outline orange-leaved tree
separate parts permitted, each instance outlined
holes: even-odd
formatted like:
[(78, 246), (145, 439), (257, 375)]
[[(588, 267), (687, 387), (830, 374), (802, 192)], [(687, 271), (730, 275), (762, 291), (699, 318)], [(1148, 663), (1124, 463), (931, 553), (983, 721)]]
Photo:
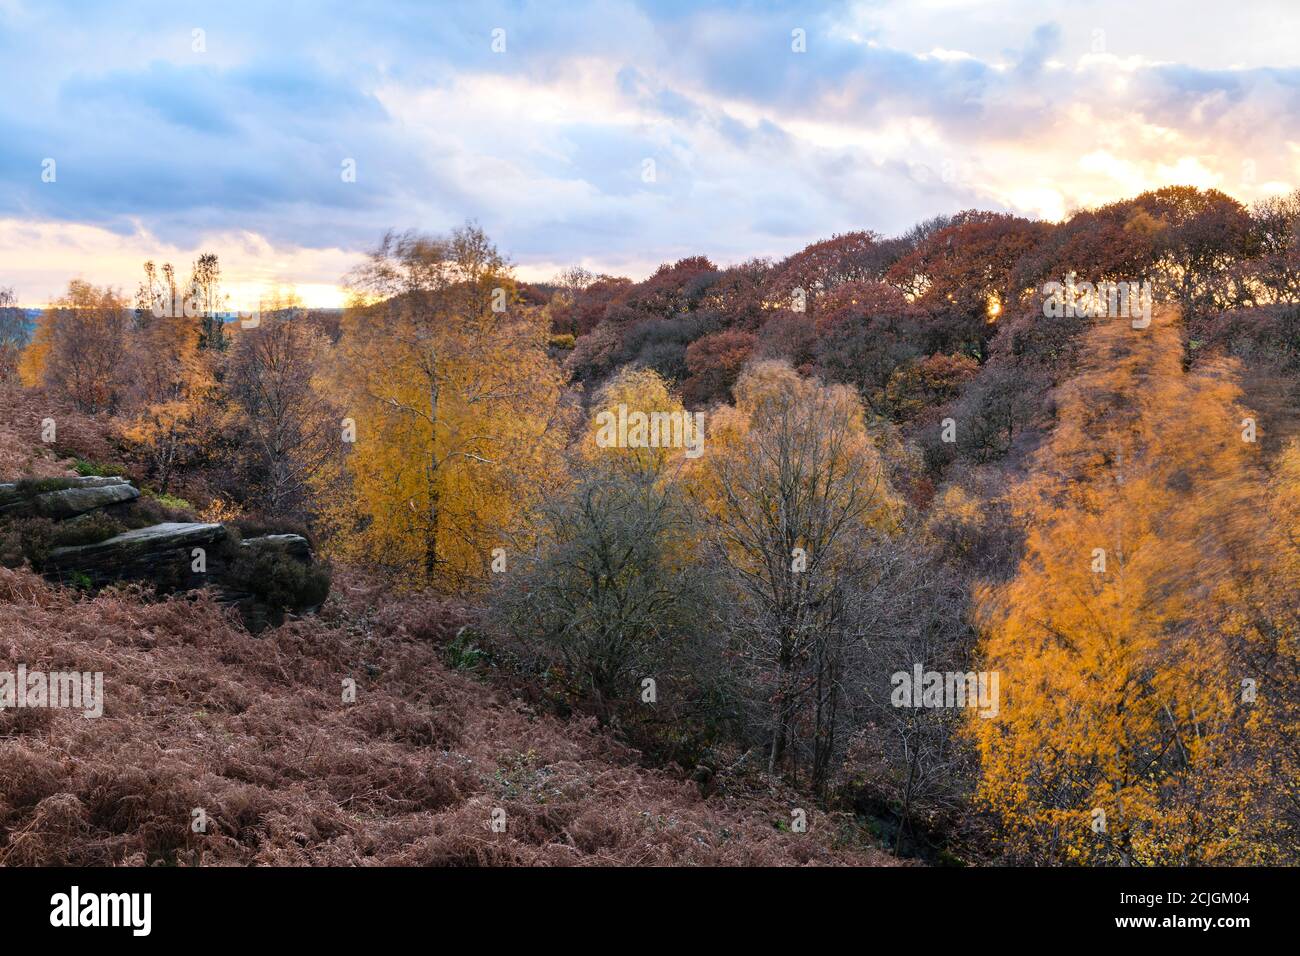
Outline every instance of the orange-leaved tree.
[(339, 435), (351, 448), (345, 460), (343, 491), (323, 506), (338, 549), (390, 568), (410, 581), (454, 588), (472, 585), (490, 565), (493, 549), (522, 545), (530, 511), (562, 476), (561, 373), (547, 355), (548, 330), (541, 315), (518, 304), (514, 280), (504, 259), (480, 229), (468, 225), (443, 238), (413, 233), (389, 234), (348, 280), (354, 297), (343, 324), (331, 390), (346, 417)]
[(130, 320), (125, 300), (113, 289), (96, 287), (78, 278), (70, 282), (66, 293), (45, 310), (20, 364), (20, 373), (25, 384), (46, 386), (55, 394), (66, 396), (83, 412), (115, 411), (124, 397), (128, 382), (126, 360)]
[(1240, 860), (1242, 808), (1235, 791), (1236, 770), (1223, 759), (1239, 713), (1230, 649), (1221, 636), (1202, 627), (1203, 605), (1229, 571), (1221, 518), (1250, 512), (1259, 487), (1256, 446), (1244, 439), (1233, 366), (1225, 361), (1185, 372), (1179, 319), (1167, 310), (1146, 329), (1134, 329), (1127, 320), (1103, 320), (1093, 329), (1085, 367), (1059, 394), (1057, 430), (1036, 457), (1034, 473), (1012, 494), (1028, 530), (1024, 559), (1011, 582), (983, 590), (979, 603), (982, 666), (999, 673), (1003, 698), (997, 718), (969, 721), (982, 759), (981, 799), (1002, 823), (1011, 857), (1024, 860), (1150, 864), (1207, 863)]

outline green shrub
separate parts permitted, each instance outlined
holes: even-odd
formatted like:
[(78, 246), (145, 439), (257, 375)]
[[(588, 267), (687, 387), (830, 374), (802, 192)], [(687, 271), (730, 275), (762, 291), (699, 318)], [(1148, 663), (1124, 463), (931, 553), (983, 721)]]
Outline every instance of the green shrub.
[(77, 474), (84, 477), (121, 477), (126, 475), (125, 469), (120, 466), (104, 464), (77, 457), (75, 461), (73, 467)]
[(145, 494), (165, 508), (187, 512), (191, 514), (195, 513), (194, 507), (188, 500), (163, 492), (157, 492), (145, 489)]
[(476, 670), (480, 664), (491, 664), (492, 656), (490, 652), (480, 647), (478, 642), (483, 636), (473, 628), (467, 626), (460, 629), (455, 637), (444, 649), (444, 658), (449, 666), (457, 670)]
[(161, 523), (174, 522), (198, 522), (198, 515), (181, 499), (164, 496), (165, 499), (145, 495), (135, 500), (119, 517), (129, 529), (141, 528)]
[(575, 347), (576, 341), (575, 336), (571, 334), (557, 334), (550, 337), (550, 346), (556, 348), (567, 350), (571, 350)]

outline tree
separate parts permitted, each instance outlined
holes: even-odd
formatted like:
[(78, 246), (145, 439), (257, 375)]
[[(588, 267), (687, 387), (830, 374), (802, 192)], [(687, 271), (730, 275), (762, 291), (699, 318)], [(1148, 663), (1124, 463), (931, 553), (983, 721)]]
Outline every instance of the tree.
[(152, 260), (148, 260), (143, 265), (144, 278), (137, 287), (136, 300), (136, 328), (142, 328), (154, 317), (167, 317), (176, 318), (184, 315), (184, 305), (178, 292), (174, 269), (170, 263), (164, 263), (159, 270)]
[(568, 310), (568, 318), (563, 327), (557, 327), (555, 331), (569, 331), (578, 336), (584, 336), (593, 331), (602, 322), (611, 306), (617, 305), (633, 286), (632, 280), (625, 278), (602, 275), (573, 293), (572, 303)]
[(973, 750), (965, 734), (964, 715), (955, 708), (894, 707), (892, 675), (912, 672), (918, 662), (927, 671), (966, 672), (973, 638), (965, 618), (968, 607), (967, 585), (939, 561), (922, 534), (913, 533), (880, 542), (861, 558), (875, 570), (874, 587), (863, 593), (861, 629), (870, 637), (860, 643), (848, 682), (854, 688), (848, 752), (849, 787), (856, 805), (896, 817), (895, 852), (941, 839), (945, 831), (956, 828), (969, 801), (977, 775)]
[(884, 391), (884, 402), (893, 415), (901, 419), (907, 419), (956, 398), (963, 386), (978, 374), (979, 366), (975, 359), (966, 355), (950, 355), (936, 354), (898, 367), (892, 373)]
[(768, 770), (786, 769), (804, 720), (811, 728), (812, 779), (819, 788), (825, 783), (837, 745), (837, 714), (844, 700), (845, 653), (864, 636), (855, 610), (862, 592), (870, 589), (871, 571), (858, 560), (866, 538), (888, 532), (895, 524), (896, 504), (879, 456), (867, 432), (860, 403), (852, 389), (801, 378), (785, 364), (764, 361), (746, 371), (736, 385), (736, 405), (713, 414), (707, 450), (700, 460), (693, 491), (700, 506), (709, 552), (726, 576), (733, 603), (727, 621), (758, 698), (770, 701), (766, 723)]
[(575, 310), (576, 301), (588, 287), (596, 281), (597, 277), (582, 266), (572, 266), (560, 272), (550, 284), (553, 288), (546, 305), (553, 334), (567, 334), (577, 336), (578, 332)]
[(966, 352), (979, 355), (985, 342), (996, 330), (997, 310), (1018, 299), (1021, 289), (1016, 285), (1017, 265), (1025, 255), (1035, 249), (1049, 231), (1047, 225), (1008, 215), (970, 211), (955, 217), (952, 223), (924, 237), (913, 251), (890, 266), (886, 279), (930, 315), (924, 352)]
[(261, 511), (269, 517), (302, 521), (310, 515), (312, 487), (337, 452), (340, 414), (314, 383), (324, 372), (329, 356), (329, 343), (318, 329), (307, 323), (296, 297), (278, 297), (262, 305), (259, 325), (241, 332), (233, 345), (225, 381), (227, 391), (235, 406), (242, 435), (247, 483)]
[(802, 290), (807, 299), (808, 313), (816, 315), (820, 297), (844, 283), (871, 283), (879, 281), (891, 264), (895, 254), (892, 248), (882, 244), (879, 236), (869, 230), (835, 235), (830, 239), (812, 244), (772, 268), (767, 284), (767, 298), (772, 305), (788, 307), (796, 290)]
[(221, 351), (228, 345), (224, 330), (224, 314), (227, 309), (228, 297), (221, 289), (221, 269), (217, 255), (213, 253), (204, 253), (194, 262), (189, 283), (189, 294), (190, 310), (199, 313), (199, 349)]
[(820, 301), (815, 324), (818, 338), (815, 350), (818, 372), (827, 381), (853, 385), (870, 408), (880, 414), (888, 409), (885, 390), (896, 369), (919, 356), (924, 342), (924, 311), (906, 299), (898, 290), (879, 282), (852, 282), (840, 285)]
[(759, 258), (746, 261), (721, 271), (711, 283), (701, 302), (700, 307), (716, 315), (724, 328), (751, 333), (757, 332), (767, 317), (768, 311), (765, 296), (772, 269), (769, 260)]
[(718, 735), (720, 718), (729, 708), (728, 677), (720, 659), (722, 641), (699, 629), (713, 597), (709, 569), (699, 560), (698, 538), (685, 492), (690, 451), (687, 443), (644, 435), (647, 441), (609, 442), (611, 416), (642, 414), (680, 421), (685, 410), (662, 378), (649, 369), (624, 369), (602, 387), (593, 399), (586, 424), (573, 449), (573, 487), (543, 505), (537, 544), (520, 558), (518, 569), (499, 576), (491, 607), (507, 641), (522, 645), (522, 658), (536, 659), (569, 700), (633, 737), (637, 746), (674, 760), (692, 760)]
[(772, 313), (758, 333), (754, 354), (759, 359), (783, 361), (789, 364), (802, 374), (811, 374), (814, 368), (815, 356), (819, 342), (815, 327), (804, 315), (786, 310), (779, 310)]
[(1200, 629), (1198, 606), (1227, 572), (1223, 515), (1246, 515), (1256, 486), (1251, 446), (1238, 434), (1242, 413), (1230, 363), (1185, 373), (1177, 317), (1162, 311), (1148, 330), (1134, 331), (1125, 318), (1097, 325), (1084, 369), (1061, 393), (1057, 429), (1036, 458), (1034, 472), (1014, 493), (1028, 534), (1018, 573), (1012, 580), (979, 593), (982, 666), (1001, 675), (1002, 702), (997, 720), (969, 720), (981, 757), (980, 797), (1003, 823), (1009, 856), (1019, 860), (1161, 864), (1228, 862), (1242, 858), (1243, 806), (1236, 796), (1235, 770), (1223, 759), (1236, 709), (1230, 649), (1221, 636)]
[(489, 566), (492, 548), (521, 544), (529, 513), (560, 477), (560, 372), (546, 353), (548, 329), (538, 312), (513, 306), (515, 285), (503, 258), (480, 229), (468, 225), (445, 237), (391, 232), (347, 280), (354, 296), (338, 347), (331, 389), (356, 429), (356, 442), (346, 460), (345, 477), (352, 490), (350, 499), (328, 505), (341, 548), (398, 571), (411, 580), (449, 587), (470, 586)]
[(121, 427), (121, 435), (148, 464), (150, 473), (164, 493), (169, 490), (178, 473), (195, 459), (202, 457), (214, 438), (215, 416), (207, 412), (216, 395), (220, 370), (213, 353), (202, 349), (193, 321), (177, 298), (173, 267), (165, 264), (159, 273), (152, 262), (144, 263), (145, 277), (137, 291), (134, 318), (128, 333), (126, 361), (129, 382), (123, 409), (129, 414)]
[(1300, 302), (1300, 189), (1285, 196), (1271, 197), (1256, 204), (1251, 211), (1253, 245), (1258, 251), (1258, 258), (1251, 264), (1254, 280), (1264, 288), (1260, 298), (1267, 302)]
[(1247, 303), (1250, 295), (1236, 266), (1254, 253), (1251, 220), (1245, 208), (1236, 200), (1217, 190), (1211, 189), (1202, 191), (1190, 186), (1173, 186), (1140, 195), (1131, 202), (1147, 214), (1155, 234), (1156, 258), (1153, 278), (1157, 294), (1179, 303), (1186, 312), (1220, 310)]
[(696, 256), (682, 259), (672, 264), (661, 265), (650, 277), (626, 290), (607, 310), (607, 318), (617, 325), (627, 327), (649, 318), (671, 319), (696, 310), (720, 275), (717, 267), (706, 257)]
[(169, 490), (177, 473), (205, 442), (203, 407), (215, 394), (216, 380), (214, 370), (199, 350), (191, 323), (187, 318), (149, 317), (147, 324), (129, 336), (127, 362), (132, 374), (127, 392), (130, 415), (120, 433), (149, 464), (150, 472), (164, 493)]
[(698, 338), (686, 350), (686, 362), (692, 376), (683, 384), (683, 391), (693, 403), (702, 404), (725, 400), (752, 352), (756, 338), (752, 333), (734, 329), (729, 329)]
[[(653, 369), (624, 367), (593, 395), (589, 419), (577, 449), (577, 457), (612, 473), (649, 475), (653, 481), (664, 481), (680, 472), (687, 458), (688, 446), (694, 441), (703, 442), (703, 432), (696, 427), (701, 418), (683, 419), (687, 414), (681, 401), (670, 389), (667, 381)], [(629, 428), (627, 443), (610, 442), (609, 423), (617, 420), (622, 408), (630, 415), (638, 412), (648, 417), (647, 426), (656, 414), (670, 424), (666, 427), (656, 426), (653, 435), (648, 426), (644, 435), (636, 435)], [(679, 441), (671, 423), (680, 419), (682, 430)]]
[(1295, 584), (1300, 566), (1300, 443), (1290, 441), (1277, 456), (1266, 479), (1239, 489), (1225, 501), (1216, 502), (1216, 584), (1200, 623), (1197, 640), (1226, 642), (1230, 662), (1223, 679), (1240, 697), (1218, 759), (1233, 772), (1225, 780), (1234, 804), (1233, 821), (1240, 831), (1234, 855), (1238, 863), (1295, 865), (1300, 851), (1300, 663), (1300, 605)]
[(57, 394), (65, 395), (85, 412), (115, 411), (127, 390), (126, 359), (130, 318), (124, 301), (114, 289), (95, 287), (80, 279), (70, 281), (66, 294), (46, 310), (24, 357), (24, 381), (45, 385)]
[(525, 557), (522, 571), (503, 580), (495, 601), (498, 617), (510, 634), (558, 662), (567, 688), (603, 721), (609, 720), (620, 703), (637, 697), (645, 677), (666, 685), (675, 658), (693, 641), (704, 641), (703, 635), (696, 636), (707, 593), (693, 555), (679, 543), (688, 532), (688, 517), (677, 482), (649, 470), (612, 470), (594, 465), (581, 470), (574, 489), (542, 507), (542, 537), (536, 549)]
[(1069, 273), (1076, 273), (1080, 281), (1101, 282), (1139, 282), (1153, 276), (1157, 255), (1157, 239), (1161, 226), (1145, 209), (1127, 201), (1108, 205), (1096, 210), (1083, 210), (1074, 215), (1065, 223), (1047, 228), (1042, 241), (1022, 256), (1013, 269), (1011, 283), (1012, 290), (1039, 290), (1049, 281), (1062, 282)]
[(1000, 457), (1009, 451), (1021, 429), (1029, 423), (1035, 410), (1035, 381), (1018, 368), (1008, 366), (992, 367), (973, 381), (955, 407), (957, 448), (976, 462), (985, 463)]

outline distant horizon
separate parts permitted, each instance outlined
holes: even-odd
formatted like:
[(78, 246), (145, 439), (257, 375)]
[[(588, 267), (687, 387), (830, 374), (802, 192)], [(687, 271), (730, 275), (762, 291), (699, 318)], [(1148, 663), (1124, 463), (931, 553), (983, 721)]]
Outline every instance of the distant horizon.
[(637, 280), (686, 255), (706, 255), (721, 265), (787, 254), (819, 239), (865, 227), (889, 236), (937, 214), (979, 207), (1057, 222), (1068, 214), (1171, 184), (1216, 188), (1247, 204), (1300, 186), (1300, 138), (1278, 133), (1300, 126), (1300, 53), (1283, 28), (1289, 8), (1280, 0), (1227, 11), (1211, 3), (1015, 0), (993, 7), (957, 1), (797, 4), (586, 2), (558, 11), (494, 2), (436, 12), (396, 3), (379, 15), (360, 6), (262, 8), (239, 0), (200, 12), (149, 1), (127, 9), (7, 0), (0, 1), (0, 52), (18, 82), (0, 91), (0, 264), (0, 282), (29, 307), (42, 307), (75, 277), (130, 289), (144, 260), (171, 261), (183, 273), (200, 251), (217, 251), (235, 304), (245, 306), (268, 286), (292, 284), (312, 307), (341, 307), (340, 279), (389, 228), (445, 232), (469, 220), (479, 223), (527, 281), (541, 281), (572, 265)]
[[(767, 258), (778, 261), (796, 253), (807, 246), (849, 232), (873, 232), (887, 239), (903, 234), (912, 226), (938, 216), (951, 216), (972, 209), (990, 212), (1018, 214), (1011, 210), (980, 207), (964, 207), (917, 218), (912, 224), (894, 232), (886, 232), (864, 225), (816, 237), (786, 250), (765, 256), (752, 256), (723, 261), (706, 250), (686, 250), (675, 256), (647, 266), (637, 272), (605, 270), (588, 257), (572, 263), (535, 267), (510, 261), (515, 277), (528, 284), (543, 284), (554, 281), (562, 269), (580, 265), (595, 274), (604, 274), (640, 282), (652, 275), (656, 269), (690, 256), (705, 256), (722, 270), (756, 258)], [(261, 285), (245, 276), (228, 274), (225, 267), (226, 259), (220, 248), (206, 246), (195, 250), (185, 259), (141, 258), (135, 269), (138, 273), (146, 261), (154, 261), (157, 266), (169, 261), (176, 268), (178, 277), (183, 281), (192, 262), (203, 252), (215, 252), (223, 265), (223, 288), (232, 294), (231, 311), (247, 310), (255, 306), (255, 296), (269, 293), (278, 288), (295, 290), (306, 309), (346, 309), (346, 289), (342, 284), (328, 285), (317, 283), (306, 286), (295, 284), (291, 278), (281, 278)], [(131, 279), (100, 281), (81, 273), (65, 277), (59, 291), (49, 295), (44, 303), (23, 302), (19, 291), (19, 308), (40, 312), (66, 291), (68, 282), (80, 279), (98, 286), (114, 288), (130, 298)], [(1029, 216), (1024, 217), (1051, 223), (1065, 222), (1078, 213), (1110, 203), (1133, 199), (1134, 195), (1116, 195), (1104, 203), (1071, 209), (1060, 220)], [(1178, 186), (1194, 186), (1193, 182), (1169, 182), (1149, 187), (1153, 190)], [(1215, 188), (1246, 206), (1251, 204), (1227, 189)], [(364, 260), (365, 251), (359, 251), (352, 255), (356, 264)], [(409, 227), (421, 232), (436, 232), (418, 227)], [(511, 261), (509, 250), (502, 248), (502, 253)], [(315, 291), (315, 295), (304, 295), (304, 290)]]

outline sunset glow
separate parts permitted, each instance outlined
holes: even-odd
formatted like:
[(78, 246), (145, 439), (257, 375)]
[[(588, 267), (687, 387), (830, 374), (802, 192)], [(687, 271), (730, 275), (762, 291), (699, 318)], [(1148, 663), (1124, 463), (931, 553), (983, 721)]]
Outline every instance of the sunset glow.
[[(41, 306), (75, 274), (97, 283), (129, 284), (144, 258), (188, 264), (203, 250), (218, 250), (237, 306), (246, 306), (270, 284), (294, 284), (309, 305), (338, 306), (340, 278), (388, 226), (446, 229), (472, 219), (496, 236), (524, 279), (547, 279), (569, 265), (640, 278), (688, 249), (724, 263), (784, 254), (832, 233), (867, 228), (889, 235), (928, 215), (988, 207), (1055, 221), (1074, 211), (1175, 183), (1217, 188), (1247, 204), (1300, 184), (1300, 138), (1275, 136), (1296, 113), (1299, 55), (1270, 24), (1287, 6), (1268, 2), (1233, 11), (1234, 29), (1215, 29), (1227, 14), (1206, 4), (1009, 3), (968, 18), (960, 31), (942, 22), (977, 8), (954, 2), (679, 8), (612, 2), (553, 11), (502, 3), (433, 14), (412, 5), (396, 17), (371, 18), (362, 5), (334, 4), (328, 31), (295, 8), (264, 10), (254, 23), (240, 2), (195, 17), (169, 4), (136, 4), (131, 14), (9, 0), (0, 4), (0, 54), (20, 82), (0, 93), (0, 174), (0, 259), (23, 304)], [(1202, 26), (1194, 33), (1170, 29), (1163, 15)], [(46, 158), (57, 161), (57, 181), (41, 181)], [(791, 52), (793, 30), (805, 31), (806, 51)], [(341, 182), (341, 163), (355, 161), (355, 182)], [(503, 53), (489, 48), (498, 27), (508, 39)], [(655, 162), (655, 181), (642, 180), (645, 161)], [(298, 38), (287, 55), (279, 34)]]

